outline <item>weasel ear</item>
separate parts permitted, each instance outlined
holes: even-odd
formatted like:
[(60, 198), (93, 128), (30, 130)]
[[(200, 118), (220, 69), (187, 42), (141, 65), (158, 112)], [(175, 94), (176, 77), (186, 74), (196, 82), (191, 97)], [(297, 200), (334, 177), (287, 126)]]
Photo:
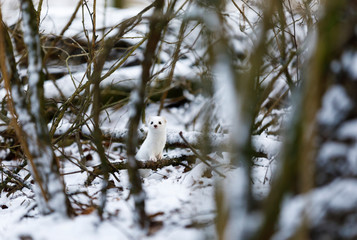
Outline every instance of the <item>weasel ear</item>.
[(166, 124), (167, 122), (166, 118), (162, 116), (163, 119)]

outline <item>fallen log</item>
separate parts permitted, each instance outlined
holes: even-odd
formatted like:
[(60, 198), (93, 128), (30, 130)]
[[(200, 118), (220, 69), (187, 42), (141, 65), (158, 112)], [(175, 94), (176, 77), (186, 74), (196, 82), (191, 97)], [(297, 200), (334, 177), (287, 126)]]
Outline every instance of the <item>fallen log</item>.
[[(174, 156), (165, 156), (161, 159), (157, 161), (137, 161), (137, 162), (139, 169), (150, 169), (154, 170), (162, 168), (168, 166), (175, 166), (182, 165), (187, 166), (195, 162), (196, 161), (196, 157), (193, 153), (191, 154), (185, 154)], [(101, 165), (91, 166), (92, 170), (89, 175), (86, 182), (87, 186), (88, 185), (97, 177), (101, 175), (103, 175), (103, 170)], [(111, 162), (111, 166), (109, 169), (109, 173), (113, 174), (119, 170), (123, 170), (127, 169), (127, 164), (128, 164), (126, 160), (122, 160), (124, 161), (116, 162)]]
[[(166, 147), (172, 147), (187, 148), (187, 145), (179, 135), (180, 131), (176, 130), (168, 129), (167, 132), (167, 138)], [(127, 129), (116, 130), (105, 128), (102, 131), (104, 139), (110, 139), (114, 141), (121, 142), (125, 142), (127, 135)], [(203, 133), (195, 131), (191, 131), (189, 132), (182, 132), (183, 136), (190, 144), (192, 147), (199, 148), (202, 143)], [(226, 134), (218, 134), (214, 133), (209, 135), (211, 142), (211, 146), (215, 148), (225, 148), (229, 140), (228, 135)], [(144, 141), (147, 133), (145, 129), (138, 130), (138, 135), (139, 141)], [(83, 131), (82, 133), (90, 138), (90, 132)]]
[[(202, 146), (204, 135), (203, 133), (195, 131), (183, 132), (182, 133), (183, 138), (179, 136), (181, 131), (177, 130), (169, 129), (167, 131), (167, 137), (166, 148), (189, 148), (188, 144), (182, 139), (185, 139), (189, 143), (192, 148), (200, 149)], [(253, 135), (252, 138), (252, 145), (254, 151), (253, 156), (257, 158), (261, 157), (270, 159), (271, 157), (275, 156), (280, 152), (281, 142), (277, 140), (272, 137), (268, 137), (259, 135)], [(229, 134), (211, 133), (207, 136), (209, 136), (210, 142), (210, 146), (212, 149), (212, 151), (229, 151), (230, 141), (231, 140)], [(127, 134), (127, 129), (117, 130), (103, 128), (102, 131), (104, 139), (114, 141), (121, 142), (125, 142)], [(138, 131), (138, 137), (139, 141), (144, 141), (146, 136), (146, 132), (143, 128)], [(91, 137), (89, 132), (83, 131), (82, 133), (87, 137)]]
[[(258, 158), (261, 157), (271, 159), (271, 157), (276, 156), (280, 150), (281, 142), (271, 137), (267, 137), (256, 135), (252, 137), (252, 143), (254, 151), (253, 156)], [(211, 143), (212, 150), (227, 151), (230, 143), (230, 139), (229, 134), (210, 133), (209, 136)], [(123, 129), (101, 128), (103, 136), (103, 140), (125, 143), (127, 135), (127, 129)], [(166, 148), (188, 148), (188, 146), (179, 135), (180, 131), (179, 130), (167, 129), (167, 139)], [(187, 132), (182, 132), (183, 136), (192, 147), (199, 149), (202, 145), (203, 133), (195, 131), (191, 131)], [(63, 124), (62, 126), (58, 127), (55, 133), (55, 137), (60, 137), (67, 132), (67, 130), (71, 128), (71, 124)], [(80, 137), (84, 139), (92, 139), (92, 134), (87, 128), (83, 128), (80, 132)], [(16, 139), (14, 132), (9, 129), (4, 130), (0, 130), (0, 136), (12, 137)], [(147, 133), (145, 129), (138, 129), (138, 138), (140, 142), (144, 141)], [(74, 137), (74, 133), (69, 133), (66, 138)]]

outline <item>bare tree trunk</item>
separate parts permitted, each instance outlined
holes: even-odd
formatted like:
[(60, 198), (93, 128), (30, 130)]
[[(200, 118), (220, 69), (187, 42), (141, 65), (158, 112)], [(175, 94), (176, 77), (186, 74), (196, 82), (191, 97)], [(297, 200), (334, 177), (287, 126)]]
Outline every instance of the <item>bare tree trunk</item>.
[(100, 88), (101, 76), (104, 64), (113, 46), (114, 42), (116, 38), (109, 38), (102, 46), (102, 52), (98, 55), (96, 59), (93, 59), (95, 55), (96, 35), (96, 0), (94, 0), (93, 4), (92, 25), (93, 29), (93, 33), (91, 41), (92, 42), (87, 44), (90, 45), (90, 59), (94, 66), (93, 71), (89, 77), (88, 75), (88, 79), (92, 84), (92, 94), (93, 96), (92, 101), (93, 123), (93, 143), (94, 143), (101, 162), (101, 168), (103, 176), (104, 177), (102, 181), (101, 192), (98, 209), (98, 213), (101, 219), (103, 219), (103, 215), (105, 208), (107, 200), (107, 189), (109, 177), (109, 167), (110, 165), (105, 153), (105, 150), (102, 143), (103, 138), (102, 136), (102, 132), (100, 128), (100, 124), (101, 100)]
[(3, 29), (7, 65), (2, 67), (2, 71), (4, 75), (5, 83), (8, 93), (9, 105), (14, 119), (13, 120), (18, 138), (25, 153), (30, 163), (30, 168), (35, 181), (34, 190), (39, 210), (43, 214), (47, 214), (55, 212), (63, 216), (68, 216), (72, 214), (70, 205), (64, 190), (64, 186), (59, 174), (58, 166), (52, 149), (47, 127), (44, 117), (43, 110), (43, 105), (44, 99), (43, 92), (42, 55), (35, 11), (31, 0), (22, 0), (21, 6), (23, 21), (24, 41), (28, 51), (28, 88), (29, 102), (26, 96), (23, 86), (18, 76), (10, 39), (7, 32)]
[(145, 192), (142, 188), (138, 165), (135, 158), (136, 148), (138, 144), (137, 128), (141, 118), (141, 114), (144, 108), (145, 94), (145, 90), (149, 81), (152, 77), (150, 72), (155, 60), (155, 54), (158, 43), (161, 38), (162, 30), (166, 23), (163, 17), (163, 10), (164, 0), (156, 0), (154, 3), (155, 9), (150, 19), (150, 23), (147, 43), (144, 55), (144, 59), (142, 65), (142, 71), (141, 78), (136, 90), (132, 93), (130, 103), (131, 107), (130, 112), (127, 146), (128, 168), (129, 180), (131, 184), (130, 192), (134, 200), (135, 208), (135, 220), (141, 228), (148, 229), (149, 225), (149, 220), (145, 211)]

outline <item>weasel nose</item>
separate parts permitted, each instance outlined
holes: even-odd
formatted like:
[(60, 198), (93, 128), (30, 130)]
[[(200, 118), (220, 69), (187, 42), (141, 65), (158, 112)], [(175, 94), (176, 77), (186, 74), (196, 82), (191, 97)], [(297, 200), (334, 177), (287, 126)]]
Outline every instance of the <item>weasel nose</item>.
[(157, 128), (157, 125), (154, 125), (154, 128)]

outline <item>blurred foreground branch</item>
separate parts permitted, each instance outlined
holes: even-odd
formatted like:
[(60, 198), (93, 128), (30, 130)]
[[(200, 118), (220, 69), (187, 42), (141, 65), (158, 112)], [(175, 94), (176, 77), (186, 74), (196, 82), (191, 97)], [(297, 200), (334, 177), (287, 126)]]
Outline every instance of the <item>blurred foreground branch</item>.
[(150, 221), (145, 211), (145, 192), (142, 187), (140, 176), (138, 169), (138, 164), (135, 158), (136, 149), (138, 142), (137, 131), (143, 109), (144, 109), (145, 93), (146, 88), (151, 78), (151, 70), (154, 64), (156, 49), (161, 38), (162, 30), (167, 23), (163, 17), (164, 0), (157, 0), (153, 3), (155, 8), (151, 17), (150, 18), (149, 29), (147, 43), (144, 53), (144, 58), (142, 62), (142, 70), (141, 77), (136, 89), (131, 93), (130, 106), (130, 110), (129, 125), (127, 143), (128, 173), (131, 186), (130, 192), (135, 204), (134, 219), (144, 231), (148, 230)]

